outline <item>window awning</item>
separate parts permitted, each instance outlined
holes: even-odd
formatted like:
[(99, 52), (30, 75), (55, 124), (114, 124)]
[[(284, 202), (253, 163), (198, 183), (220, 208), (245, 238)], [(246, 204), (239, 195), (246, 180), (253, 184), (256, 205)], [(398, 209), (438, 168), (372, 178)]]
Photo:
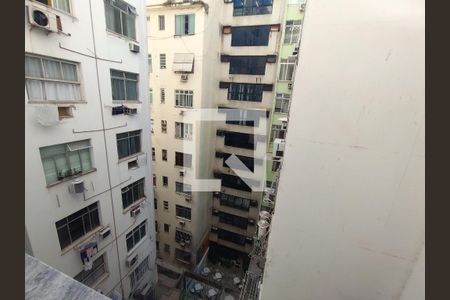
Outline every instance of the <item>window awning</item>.
[(194, 54), (192, 53), (175, 53), (174, 57), (173, 68), (174, 73), (175, 72), (188, 73), (193, 73), (194, 67)]

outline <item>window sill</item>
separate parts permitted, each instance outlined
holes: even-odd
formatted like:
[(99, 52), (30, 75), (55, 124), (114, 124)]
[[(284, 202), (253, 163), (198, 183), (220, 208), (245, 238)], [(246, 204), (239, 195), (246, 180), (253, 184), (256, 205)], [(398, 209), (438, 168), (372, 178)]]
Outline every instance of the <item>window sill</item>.
[(46, 187), (49, 188), (53, 187), (60, 184), (74, 179), (80, 177), (94, 172), (97, 171), (97, 168), (93, 168), (93, 169), (88, 170), (74, 176), (68, 177), (63, 179), (59, 181), (48, 184), (47, 185)]
[(86, 234), (61, 250), (61, 256), (65, 255), (65, 254), (74, 249), (78, 247), (89, 240), (95, 235), (106, 227), (107, 226), (100, 225)]
[(174, 38), (179, 38), (185, 36), (194, 36), (195, 34), (196, 33), (193, 33), (189, 34), (174, 34)]
[(140, 152), (136, 153), (132, 155), (125, 157), (122, 158), (118, 160), (119, 165), (120, 163), (135, 159), (136, 158), (140, 156), (146, 154), (143, 152)]
[(87, 101), (81, 100), (66, 101), (60, 100), (29, 100), (28, 103), (31, 104), (53, 104), (60, 105), (77, 104), (87, 104)]
[(176, 105), (173, 107), (178, 108), (184, 108), (191, 109), (194, 107), (190, 106), (191, 107), (185, 106), (180, 106)]
[(119, 104), (123, 103), (124, 104), (142, 104), (142, 101), (136, 100), (112, 100), (113, 104)]
[(38, 1), (34, 0), (29, 0), (32, 4), (36, 3), (45, 7), (56, 13), (61, 14), (62, 14), (73, 19), (74, 20), (78, 20), (78, 18), (76, 17), (71, 13), (58, 9), (48, 5), (46, 5)]
[(178, 258), (175, 258), (176, 260), (182, 263), (186, 264), (191, 265), (191, 262), (189, 261), (190, 262), (182, 260)]
[(180, 220), (185, 221), (191, 222), (192, 220), (191, 219), (187, 219), (179, 216), (176, 216), (176, 219)]
[(192, 198), (192, 194), (188, 194), (179, 192), (174, 192), (177, 194), (181, 196), (186, 197)]
[(134, 208), (135, 208), (144, 202), (147, 198), (146, 196), (145, 196), (141, 198), (135, 202), (134, 202), (129, 206), (127, 208), (123, 209), (123, 212), (122, 212), (124, 215), (128, 213), (128, 212)]
[(125, 40), (125, 41), (138, 43), (138, 41), (132, 38), (115, 32), (108, 29), (106, 29), (107, 34), (108, 34), (115, 37)]

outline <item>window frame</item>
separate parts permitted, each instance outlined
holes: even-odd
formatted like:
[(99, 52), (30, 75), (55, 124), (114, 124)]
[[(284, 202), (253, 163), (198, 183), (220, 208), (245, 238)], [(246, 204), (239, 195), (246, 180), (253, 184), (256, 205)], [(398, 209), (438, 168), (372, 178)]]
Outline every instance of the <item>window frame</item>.
[(289, 112), (289, 108), (292, 95), (287, 93), (276, 93), (274, 109), (275, 114), (276, 113), (281, 113), (286, 114)]
[(167, 124), (168, 124), (167, 120), (161, 120), (161, 132), (163, 133), (167, 133)]
[[(176, 36), (195, 35), (195, 13), (191, 13), (193, 14), (176, 14), (174, 20), (175, 18), (175, 32), (174, 36)], [(183, 33), (177, 33), (178, 28), (177, 24), (178, 20), (182, 17), (184, 17), (183, 23)], [(191, 23), (190, 21), (189, 21), (191, 17), (194, 19), (193, 22), (193, 28), (189, 28)], [(191, 31), (190, 29), (192, 29), (192, 33)]]
[(149, 256), (148, 256), (144, 258), (130, 274), (130, 285), (132, 290), (141, 282), (145, 275), (150, 269), (149, 262)]
[(233, 82), (229, 84), (227, 92), (227, 100), (239, 101), (262, 102), (264, 88), (262, 84), (244, 83), (238, 83)]
[[(115, 34), (119, 35), (119, 36), (133, 41), (137, 41), (136, 38), (137, 34), (136, 29), (137, 29), (136, 24), (136, 18), (137, 14), (135, 13), (128, 13), (130, 12), (124, 10), (123, 8), (118, 6), (118, 4), (127, 6), (127, 10), (136, 10), (135, 8), (126, 2), (121, 0), (117, 0), (113, 1), (109, 0), (104, 0), (105, 11), (106, 31)], [(110, 6), (111, 8), (119, 11), (120, 21), (120, 32), (115, 31), (114, 29), (108, 28), (109, 24), (108, 23), (108, 19), (106, 14), (107, 10), (107, 6)], [(129, 36), (125, 34), (124, 33), (124, 21), (123, 14), (125, 14), (133, 18), (133, 22), (132, 23), (134, 28), (133, 29), (134, 36)], [(114, 2), (118, 2), (115, 5)]]
[(165, 29), (165, 15), (158, 15), (158, 25), (159, 31), (164, 31)]
[(180, 108), (193, 108), (193, 103), (194, 97), (193, 95), (194, 91), (192, 90), (185, 90), (175, 89), (175, 107)]
[(160, 53), (159, 55), (159, 59), (160, 69), (167, 69), (167, 57), (166, 53)]
[[(190, 264), (191, 263), (192, 255), (190, 252), (186, 251), (181, 249), (175, 248), (175, 259), (182, 262)], [(189, 256), (189, 260), (185, 260), (185, 258), (188, 256), (180, 258), (178, 254), (177, 256), (178, 253), (188, 254)]]
[(180, 218), (191, 221), (192, 219), (192, 209), (188, 207), (176, 204), (176, 212), (175, 214), (177, 218)]
[[(190, 196), (192, 195), (192, 191), (186, 191), (184, 190), (185, 186), (190, 186), (190, 188), (192, 188), (191, 185), (176, 181), (175, 182), (175, 192), (179, 194), (181, 194), (186, 196)], [(181, 191), (180, 189), (181, 186)]]
[[(118, 154), (119, 161), (125, 160), (136, 155), (137, 155), (142, 152), (142, 131), (140, 128), (139, 130), (135, 130), (127, 132), (124, 132), (116, 134), (116, 139)], [(126, 156), (121, 156), (119, 150), (119, 142), (125, 140), (127, 140), (128, 151)], [(135, 137), (139, 137), (139, 150), (138, 148), (136, 152), (131, 153), (131, 147), (130, 142), (131, 138), (137, 138)], [(124, 134), (128, 134), (126, 135), (128, 136), (119, 138), (118, 136)], [(130, 135), (133, 134), (135, 135)]]
[[(175, 166), (189, 168), (193, 167), (192, 166), (192, 154), (185, 153), (183, 152), (175, 151)], [(181, 155), (181, 159), (180, 157)]]
[[(128, 102), (139, 101), (139, 74), (125, 71), (116, 69), (110, 69), (111, 85), (112, 97), (112, 101), (115, 102)], [(113, 79), (115, 80), (119, 80), (123, 81), (123, 85), (125, 97), (127, 99), (114, 99)], [(136, 99), (128, 99), (127, 90), (127, 82), (134, 82), (136, 86)], [(114, 75), (113, 76), (113, 72), (120, 72), (124, 75), (121, 77)], [(128, 78), (126, 74), (136, 76), (136, 79)]]
[[(135, 204), (146, 198), (145, 191), (145, 177), (143, 177), (126, 186), (122, 188), (121, 189), (122, 203), (122, 207), (124, 211), (131, 207)], [(136, 196), (135, 193), (135, 189), (136, 187), (138, 193)], [(126, 195), (130, 195), (130, 194), (126, 194), (130, 192), (131, 191), (131, 196), (123, 196)], [(140, 193), (142, 190), (142, 196)], [(131, 199), (131, 202), (128, 201)]]
[[(296, 69), (296, 60), (295, 56), (288, 56), (290, 57), (280, 59), (280, 65), (278, 77), (278, 81), (293, 81)], [(290, 74), (289, 69), (292, 65), (292, 71), (290, 79), (288, 76)]]
[(175, 138), (177, 139), (190, 140), (188, 141), (192, 140), (193, 136), (193, 125), (192, 123), (176, 122), (175, 123)]
[[(300, 40), (302, 24), (302, 20), (298, 19), (300, 20), (287, 20), (285, 26), (285, 34), (283, 40), (283, 44), (287, 45), (292, 44), (298, 45), (296, 44), (298, 44)], [(287, 42), (287, 37), (289, 37), (289, 38)], [(298, 24), (295, 23), (299, 22), (298, 23)], [(297, 30), (297, 32), (294, 31)]]
[[(129, 253), (133, 251), (136, 247), (147, 235), (147, 219), (146, 219), (132, 229), (126, 234), (126, 239), (125, 237), (126, 243), (127, 253)], [(129, 244), (129, 240), (131, 240), (130, 247)], [(139, 237), (136, 239), (137, 235)], [(143, 228), (143, 233), (142, 231)]]

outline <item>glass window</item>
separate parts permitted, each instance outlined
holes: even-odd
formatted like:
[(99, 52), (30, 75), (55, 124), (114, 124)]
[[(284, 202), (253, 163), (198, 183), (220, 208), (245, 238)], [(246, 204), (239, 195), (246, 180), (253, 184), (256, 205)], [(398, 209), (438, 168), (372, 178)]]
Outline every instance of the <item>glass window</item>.
[(236, 208), (242, 210), (248, 211), (250, 207), (251, 200), (249, 199), (239, 197), (232, 195), (221, 193), (220, 196), (220, 205)]
[(181, 217), (186, 219), (191, 220), (191, 210), (190, 208), (179, 205), (176, 205), (176, 216)]
[(137, 130), (135, 131), (127, 132), (118, 134), (116, 135), (117, 139), (117, 141), (118, 155), (119, 159), (130, 156), (134, 154), (139, 153), (141, 150), (141, 130)]
[(228, 90), (228, 100), (251, 101), (261, 102), (263, 94), (263, 85), (259, 84), (239, 83), (230, 83)]
[(160, 15), (158, 16), (159, 26), (159, 30), (165, 30), (165, 17), (164, 15)]
[(140, 282), (143, 278), (146, 272), (148, 272), (150, 270), (149, 263), (149, 256), (147, 256), (134, 270), (130, 275), (130, 280), (131, 288), (134, 289)]
[(270, 25), (263, 25), (259, 26), (254, 26), (232, 27), (231, 30), (232, 37), (231, 42), (231, 46), (267, 46), (269, 42)]
[(233, 8), (233, 16), (257, 15), (266, 14), (271, 14), (272, 12), (272, 4), (273, 0), (233, 0), (234, 7)]
[(48, 58), (26, 54), (25, 57), (25, 81), (27, 93), (30, 100), (63, 101), (81, 101), (81, 90), (78, 72), (78, 64), (51, 58)]
[(149, 73), (152, 73), (152, 58), (151, 54), (148, 54), (148, 63)]
[(187, 90), (175, 90), (175, 106), (178, 107), (193, 107), (193, 91)]
[(176, 166), (191, 167), (192, 161), (192, 155), (179, 152), (175, 152), (175, 164)]
[(298, 44), (300, 38), (301, 26), (301, 20), (287, 20), (286, 23), (284, 41), (285, 44)]
[(190, 196), (192, 188), (191, 185), (178, 182), (175, 182), (176, 186), (176, 192), (179, 193), (185, 194)]
[(166, 69), (166, 54), (160, 54), (160, 69)]
[(195, 14), (190, 14), (188, 15), (176, 15), (175, 18), (175, 35), (191, 35), (195, 33)]
[(294, 56), (284, 59), (282, 58), (280, 61), (280, 67), (279, 80), (289, 80), (289, 81), (293, 80), (293, 78), (295, 70), (295, 64), (296, 60)]
[(114, 32), (127, 37), (134, 39), (136, 38), (135, 21), (136, 13), (136, 9), (132, 6), (121, 0), (104, 0), (105, 8), (105, 13), (106, 23), (107, 29)]
[(167, 133), (167, 120), (161, 120), (161, 129), (162, 133)]
[(65, 248), (77, 240), (93, 230), (100, 226), (100, 222), (98, 208), (98, 202), (96, 202), (60, 220), (55, 223), (56, 228), (61, 249)]
[(259, 75), (264, 75), (265, 73), (266, 60), (267, 60), (266, 56), (230, 56), (229, 59), (230, 66), (229, 67), (229, 74), (238, 74)]
[(163, 186), (168, 186), (168, 177), (166, 176), (162, 176)]
[(170, 225), (165, 223), (164, 226), (164, 232), (169, 232), (170, 230)]
[(246, 236), (245, 236), (229, 231), (219, 228), (218, 231), (218, 238), (224, 240), (229, 241), (242, 246), (245, 245), (246, 241)]
[(40, 153), (46, 180), (47, 184), (51, 184), (62, 180), (83, 174), (85, 172), (93, 169), (91, 158), (91, 153), (90, 149), (91, 147), (90, 140), (83, 140), (75, 142), (63, 144), (48, 146), (40, 148)]
[(122, 195), (122, 199), (123, 209), (127, 208), (134, 203), (145, 197), (145, 193), (144, 184), (145, 182), (144, 178), (141, 179), (121, 189)]
[(289, 109), (289, 102), (291, 98), (291, 96), (290, 94), (282, 93), (277, 93), (276, 96), (275, 108), (275, 112), (283, 113), (287, 113)]
[(165, 103), (165, 90), (166, 89), (162, 88), (160, 90), (160, 100), (161, 104)]
[(120, 101), (133, 100), (138, 100), (138, 74), (137, 74), (110, 69), (111, 76), (112, 94), (112, 99)]
[(126, 241), (127, 251), (129, 251), (135, 247), (146, 235), (146, 224), (147, 220), (145, 220), (142, 222), (134, 228), (128, 233), (126, 235)]
[(193, 135), (193, 128), (191, 123), (187, 123), (175, 122), (175, 138), (182, 139), (191, 140)]
[(177, 248), (175, 249), (175, 253), (176, 259), (177, 259), (184, 262), (189, 263), (190, 263), (191, 259), (191, 253)]
[(248, 220), (245, 218), (231, 214), (223, 212), (219, 212), (219, 222), (231, 225), (243, 229), (247, 229), (248, 225)]
[(104, 257), (104, 254), (103, 254), (93, 261), (92, 269), (88, 270), (84, 270), (82, 271), (73, 278), (87, 286), (92, 286), (107, 272), (106, 265)]

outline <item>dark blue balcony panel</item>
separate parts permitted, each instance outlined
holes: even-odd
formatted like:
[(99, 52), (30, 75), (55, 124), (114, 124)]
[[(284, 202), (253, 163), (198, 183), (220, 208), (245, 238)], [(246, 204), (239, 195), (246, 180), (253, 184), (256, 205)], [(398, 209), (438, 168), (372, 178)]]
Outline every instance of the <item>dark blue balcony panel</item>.
[(269, 36), (271, 25), (261, 25), (259, 26), (252, 26), (232, 27), (231, 30), (232, 37), (231, 42), (231, 46), (267, 46), (269, 43)]

